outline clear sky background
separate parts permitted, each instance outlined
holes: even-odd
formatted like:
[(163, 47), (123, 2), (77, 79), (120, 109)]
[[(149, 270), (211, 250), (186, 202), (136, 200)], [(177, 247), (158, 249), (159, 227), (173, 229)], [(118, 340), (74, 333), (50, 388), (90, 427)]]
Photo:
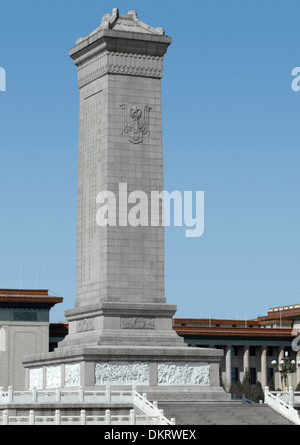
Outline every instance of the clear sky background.
[(78, 111), (79, 99), (76, 68), (67, 53), (78, 38), (86, 36), (100, 24), (102, 16), (117, 6), (124, 15), (133, 8), (143, 22), (155, 27), (161, 26), (174, 40), (166, 55), (162, 85), (165, 190), (200, 190), (205, 192), (205, 234), (199, 238), (185, 238), (183, 228), (166, 228), (166, 302), (178, 305), (177, 317), (192, 317), (249, 318), (264, 314), (270, 306), (300, 303), (300, 210), (299, 203), (300, 181), (300, 94), (291, 89), (292, 69), (300, 65), (300, 1), (249, 0), (123, 1), (42, 1), (2, 1), (0, 19), (0, 66), (6, 69), (8, 90), (0, 94), (0, 288), (20, 288), (20, 263), (22, 263), (22, 288), (49, 288), (50, 294), (63, 296), (65, 302), (52, 309), (51, 321), (64, 321), (64, 310), (73, 308), (75, 303), (76, 225), (78, 130)]

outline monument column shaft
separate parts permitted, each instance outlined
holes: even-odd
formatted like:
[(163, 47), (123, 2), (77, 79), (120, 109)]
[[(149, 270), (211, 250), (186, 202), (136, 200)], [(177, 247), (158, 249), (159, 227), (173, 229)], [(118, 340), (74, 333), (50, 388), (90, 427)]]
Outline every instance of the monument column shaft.
[[(69, 333), (54, 352), (24, 359), (24, 366), (30, 368), (26, 385), (40, 388), (49, 385), (47, 379), (64, 387), (79, 385), (89, 389), (110, 386), (130, 388), (134, 386), (142, 393), (147, 391), (150, 400), (185, 401), (200, 400), (228, 400), (229, 396), (219, 386), (218, 368), (223, 351), (206, 348), (189, 348), (173, 328), (173, 317), (177, 309), (175, 305), (166, 304), (164, 293), (164, 230), (158, 210), (162, 203), (157, 200), (153, 219), (151, 192), (160, 193), (163, 189), (161, 102), (162, 59), (171, 41), (161, 28), (153, 28), (139, 20), (134, 10), (123, 16), (115, 7), (112, 14), (105, 14), (99, 27), (86, 37), (77, 39), (75, 47), (69, 52), (78, 70), (80, 97), (77, 268), (77, 292), (76, 307), (65, 312), (69, 327)], [(104, 206), (109, 219), (103, 224), (102, 213)]]
[[(77, 295), (76, 306), (91, 305), (106, 301), (110, 302), (127, 301), (154, 303), (165, 303), (164, 290), (164, 230), (160, 221), (159, 226), (151, 226), (151, 191), (163, 192), (163, 171), (160, 78), (115, 74), (109, 73), (81, 87), (80, 100), (79, 157), (77, 263)], [(147, 225), (132, 227), (124, 210), (119, 208), (120, 199), (127, 200), (130, 192), (143, 191), (148, 199), (148, 212)], [(97, 194), (104, 191), (113, 192), (116, 198), (116, 226), (98, 227), (95, 215), (101, 206), (96, 203)], [(139, 122), (130, 118), (134, 109), (143, 115)], [(137, 126), (146, 120), (148, 112), (148, 127), (144, 133)], [(120, 183), (127, 188), (127, 196), (119, 196)], [(127, 213), (141, 201), (137, 200), (127, 204)], [(121, 56), (116, 54), (114, 63), (122, 63)], [(123, 222), (127, 221), (127, 226), (120, 226), (120, 216)], [(127, 131), (125, 119), (133, 129)], [(132, 143), (132, 137), (141, 139)]]

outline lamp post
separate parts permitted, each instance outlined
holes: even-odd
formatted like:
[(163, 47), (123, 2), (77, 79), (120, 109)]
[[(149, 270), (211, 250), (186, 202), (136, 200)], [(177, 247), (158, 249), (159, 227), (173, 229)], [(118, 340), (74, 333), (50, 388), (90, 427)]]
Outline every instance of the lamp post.
[[(277, 360), (273, 360), (271, 363), (274, 369), (277, 369), (280, 373), (281, 377), (282, 387), (283, 389), (288, 390), (289, 384), (291, 381), (289, 383), (289, 376), (294, 373), (295, 373), (296, 369), (296, 361), (291, 359), (289, 356), (287, 351), (286, 350), (283, 360), (282, 358), (277, 366)], [(297, 361), (297, 365), (300, 366), (300, 361)]]

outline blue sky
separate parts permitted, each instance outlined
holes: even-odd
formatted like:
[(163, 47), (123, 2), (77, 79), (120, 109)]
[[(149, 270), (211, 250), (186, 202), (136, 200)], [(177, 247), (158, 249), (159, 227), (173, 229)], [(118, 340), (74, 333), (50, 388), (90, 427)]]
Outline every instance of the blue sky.
[(20, 288), (19, 268), (22, 262), (22, 288), (43, 288), (45, 266), (45, 284), (51, 294), (63, 296), (65, 302), (52, 309), (51, 321), (64, 320), (64, 310), (73, 308), (75, 303), (76, 221), (78, 126), (78, 94), (76, 69), (67, 53), (78, 37), (86, 36), (100, 24), (102, 16), (117, 6), (122, 14), (135, 9), (140, 19), (152, 26), (161, 26), (174, 40), (166, 55), (162, 85), (165, 190), (200, 190), (205, 192), (205, 232), (201, 238), (185, 238), (183, 228), (166, 228), (166, 295), (168, 303), (178, 304), (177, 317), (192, 317), (249, 318), (264, 314), (268, 307), (300, 302), (299, 170), (300, 94), (291, 90), (292, 69), (300, 64), (299, 1), (280, 2), (255, 0), (140, 1), (59, 1), (45, 2), (29, 0), (6, 2), (1, 5), (0, 30), (0, 66), (7, 71), (7, 92), (0, 92), (0, 207), (0, 288)]

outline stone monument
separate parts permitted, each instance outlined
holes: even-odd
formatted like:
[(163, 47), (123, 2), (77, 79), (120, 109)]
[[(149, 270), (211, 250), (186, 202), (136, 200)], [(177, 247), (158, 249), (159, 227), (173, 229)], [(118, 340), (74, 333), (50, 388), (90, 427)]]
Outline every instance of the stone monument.
[[(161, 215), (150, 224), (129, 225), (127, 217), (132, 205), (127, 199), (128, 195), (137, 191), (150, 195), (152, 191), (161, 192), (163, 187), (162, 121), (161, 110), (161, 80), (163, 72), (163, 58), (171, 42), (162, 29), (150, 27), (139, 20), (134, 10), (123, 16), (115, 8), (112, 13), (104, 15), (100, 26), (87, 37), (78, 39), (69, 54), (77, 67), (80, 93), (77, 252), (77, 295), (75, 308), (65, 312), (69, 325), (69, 333), (54, 352), (25, 357), (23, 363), (27, 371), (26, 384), (27, 388), (70, 387), (82, 386), (87, 389), (107, 385), (121, 387), (136, 386), (138, 391), (147, 393), (151, 400), (185, 400), (229, 399), (219, 384), (219, 364), (222, 354), (220, 350), (188, 347), (172, 328), (172, 318), (176, 311), (176, 306), (167, 304), (164, 293), (164, 230)], [(97, 222), (97, 212), (100, 206), (99, 192), (114, 193), (118, 203), (112, 224), (100, 226)]]

